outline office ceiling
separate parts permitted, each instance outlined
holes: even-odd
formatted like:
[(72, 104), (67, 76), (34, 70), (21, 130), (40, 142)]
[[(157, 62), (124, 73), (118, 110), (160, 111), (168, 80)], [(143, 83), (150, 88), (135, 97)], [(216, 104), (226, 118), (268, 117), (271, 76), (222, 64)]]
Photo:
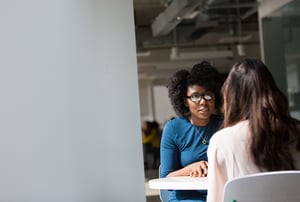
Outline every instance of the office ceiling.
[(164, 83), (166, 79), (175, 71), (182, 68), (189, 68), (194, 64), (202, 60), (208, 60), (222, 72), (226, 73), (235, 61), (244, 57), (260, 57), (260, 50), (258, 28), (257, 4), (256, 0), (134, 0), (134, 8), (138, 70), (140, 79), (150, 79), (158, 83)]

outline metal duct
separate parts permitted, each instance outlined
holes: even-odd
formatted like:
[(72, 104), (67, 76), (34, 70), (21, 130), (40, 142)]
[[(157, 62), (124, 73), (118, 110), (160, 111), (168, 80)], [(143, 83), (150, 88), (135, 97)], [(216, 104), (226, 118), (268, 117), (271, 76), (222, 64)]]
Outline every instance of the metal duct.
[(154, 21), (151, 26), (152, 30), (152, 34), (154, 37), (159, 36), (165, 35), (169, 33), (172, 30), (183, 20), (185, 16), (191, 12), (196, 8), (201, 5), (203, 5), (208, 2), (210, 3), (213, 0), (173, 0), (171, 4), (161, 13), (158, 15)]
[(199, 14), (205, 10), (224, 10), (229, 9), (250, 8), (250, 10), (244, 13), (241, 17), (244, 19), (248, 17), (257, 11), (257, 2), (248, 1), (244, 3), (231, 4), (225, 3), (227, 4), (220, 4), (225, 0), (172, 0), (168, 7), (161, 13), (156, 17), (154, 21), (151, 25), (152, 34), (154, 37), (166, 35), (176, 27), (184, 18), (192, 13), (198, 8)]

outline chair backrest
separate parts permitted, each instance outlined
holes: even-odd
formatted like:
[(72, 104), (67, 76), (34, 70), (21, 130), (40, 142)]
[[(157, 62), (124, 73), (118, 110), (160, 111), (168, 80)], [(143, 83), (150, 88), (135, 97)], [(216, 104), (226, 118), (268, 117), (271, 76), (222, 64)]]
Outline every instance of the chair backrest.
[(224, 202), (300, 202), (300, 171), (275, 171), (273, 172), (266, 172), (235, 178), (229, 181), (225, 184), (224, 193)]

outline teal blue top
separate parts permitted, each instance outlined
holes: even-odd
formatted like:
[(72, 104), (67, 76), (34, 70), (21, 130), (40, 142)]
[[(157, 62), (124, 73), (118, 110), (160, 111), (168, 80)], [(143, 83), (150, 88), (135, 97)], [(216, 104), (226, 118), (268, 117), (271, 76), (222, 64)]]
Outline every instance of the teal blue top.
[[(179, 117), (172, 120), (168, 121), (164, 127), (162, 136), (161, 145), (161, 154), (160, 177), (165, 177), (171, 172), (175, 171), (184, 167), (192, 163), (197, 162), (203, 160), (207, 160), (207, 150), (210, 138), (221, 126), (223, 120), (222, 117), (216, 115), (212, 115), (208, 125), (200, 127), (197, 127), (190, 123), (190, 121), (183, 117)], [(177, 190), (173, 190), (175, 191), (170, 191), (169, 200), (173, 202), (178, 201), (206, 201), (207, 191)]]

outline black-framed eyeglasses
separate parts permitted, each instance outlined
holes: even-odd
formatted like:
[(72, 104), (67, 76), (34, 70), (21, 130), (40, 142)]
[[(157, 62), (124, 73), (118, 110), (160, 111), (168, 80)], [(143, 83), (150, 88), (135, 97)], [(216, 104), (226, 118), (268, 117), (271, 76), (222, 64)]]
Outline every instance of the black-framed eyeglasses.
[(207, 101), (213, 100), (214, 98), (214, 94), (210, 92), (206, 92), (206, 93), (199, 94), (199, 93), (192, 94), (191, 96), (187, 96), (185, 97), (189, 99), (193, 102), (200, 102), (202, 98)]

